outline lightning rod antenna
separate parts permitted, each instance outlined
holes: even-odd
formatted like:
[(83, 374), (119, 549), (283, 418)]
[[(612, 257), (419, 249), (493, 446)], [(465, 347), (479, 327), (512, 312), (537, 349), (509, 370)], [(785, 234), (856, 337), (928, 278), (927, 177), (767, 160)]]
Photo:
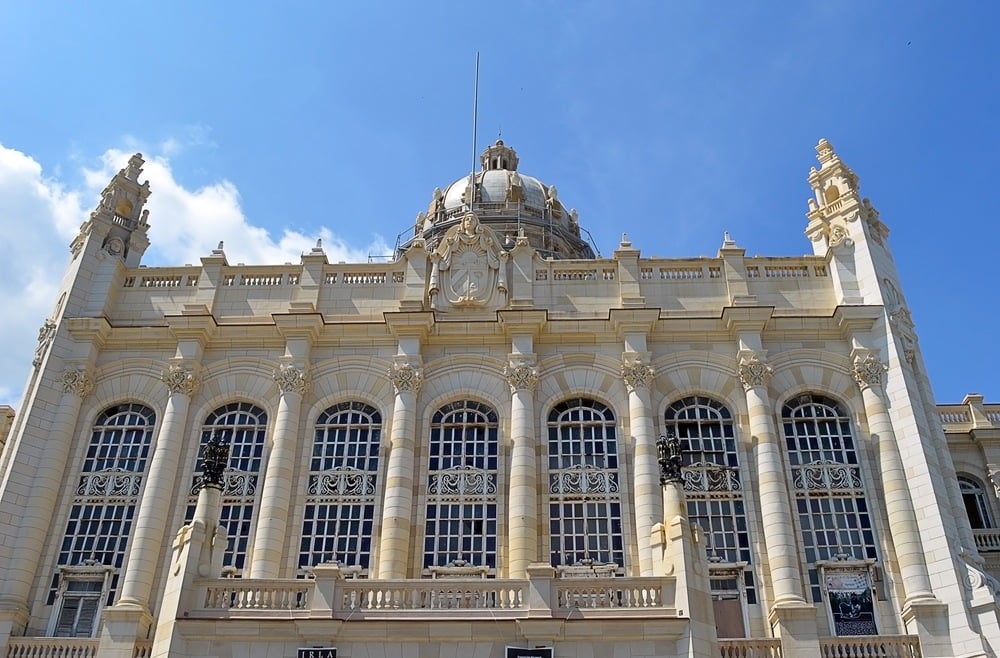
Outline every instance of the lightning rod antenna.
[(479, 58), (480, 54), (477, 50), (476, 55), (475, 78), (473, 120), (472, 153), (472, 166), (470, 172), (469, 191), (470, 197), (467, 201), (470, 210), (472, 209), (475, 196), (475, 176), (477, 153), (477, 133), (478, 111), (479, 64)]

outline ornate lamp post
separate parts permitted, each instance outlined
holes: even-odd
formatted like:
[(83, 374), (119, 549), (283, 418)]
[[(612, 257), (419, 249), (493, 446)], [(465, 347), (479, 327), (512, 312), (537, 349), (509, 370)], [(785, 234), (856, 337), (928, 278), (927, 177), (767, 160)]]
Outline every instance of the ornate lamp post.
[(656, 446), (660, 471), (660, 485), (682, 482), (682, 452), (680, 440), (671, 432), (666, 435), (661, 435), (657, 441)]
[(229, 446), (219, 441), (215, 433), (204, 446), (202, 456), (202, 487), (213, 485), (221, 489), (224, 482), (224, 472), (229, 460)]

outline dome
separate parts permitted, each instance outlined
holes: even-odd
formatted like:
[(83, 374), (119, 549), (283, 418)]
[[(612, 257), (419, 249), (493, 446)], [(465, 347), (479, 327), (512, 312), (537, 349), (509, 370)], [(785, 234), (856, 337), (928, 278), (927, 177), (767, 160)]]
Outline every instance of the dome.
[(435, 188), (428, 211), (419, 213), (412, 235), (399, 249), (404, 251), (415, 238), (424, 238), (427, 248), (433, 249), (446, 230), (460, 221), (460, 217), (471, 209), (483, 224), (494, 230), (506, 247), (513, 246), (515, 237), (522, 235), (545, 257), (566, 258), (594, 258), (594, 250), (581, 237), (576, 210), (568, 210), (559, 198), (557, 188), (518, 171), (519, 159), (514, 149), (498, 141), (486, 148), (480, 157), (482, 169), (474, 175), (474, 193), (470, 195), (470, 175), (463, 176), (444, 188)]

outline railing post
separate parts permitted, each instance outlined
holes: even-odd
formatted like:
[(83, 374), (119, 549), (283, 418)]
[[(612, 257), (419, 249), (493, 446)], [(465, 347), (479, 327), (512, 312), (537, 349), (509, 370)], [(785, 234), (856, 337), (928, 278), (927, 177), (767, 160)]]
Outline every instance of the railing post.
[(553, 582), (555, 575), (555, 569), (547, 563), (534, 563), (527, 566), (528, 586), (528, 597), (526, 604), (529, 617), (552, 617)]
[(338, 585), (342, 578), (340, 567), (336, 564), (319, 564), (312, 569), (315, 577), (313, 594), (311, 598), (310, 618), (333, 618), (336, 611), (343, 607), (337, 599), (339, 589)]

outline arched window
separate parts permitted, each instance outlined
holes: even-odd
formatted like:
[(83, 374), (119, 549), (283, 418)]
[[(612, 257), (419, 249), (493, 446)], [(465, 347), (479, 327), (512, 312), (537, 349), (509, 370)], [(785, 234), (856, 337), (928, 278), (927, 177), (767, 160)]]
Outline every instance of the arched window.
[[(258, 483), (263, 457), (267, 424), (267, 413), (251, 403), (241, 402), (228, 404), (217, 409), (208, 415), (203, 426), (196, 469), (200, 466), (201, 454), (205, 444), (214, 436), (229, 448), (229, 462), (225, 474), (221, 515), (221, 521), (228, 533), (228, 545), (223, 564), (241, 572), (244, 568), (258, 490)], [(200, 472), (196, 471), (191, 491), (187, 516), (189, 521), (193, 517), (201, 476)]]
[(342, 403), (326, 409), (317, 420), (314, 436), (298, 563), (301, 570), (326, 562), (335, 562), (366, 575), (370, 565), (382, 424), (381, 414), (373, 407), (360, 401)]
[(876, 542), (850, 419), (837, 402), (818, 395), (802, 395), (789, 401), (782, 409), (783, 434), (785, 440), (805, 557), (808, 567), (813, 600), (821, 603), (822, 593), (815, 563), (819, 561), (877, 559)]
[(434, 415), (431, 423), (428, 456), (427, 500), (423, 565), (425, 569), (460, 566), (480, 567), (492, 575), (496, 567), (497, 532), (498, 417), (496, 411), (486, 405), (471, 401), (460, 401), (443, 406)]
[(983, 488), (978, 481), (968, 476), (961, 475), (957, 478), (968, 518), (972, 529), (986, 529), (994, 527), (987, 498)]
[(82, 466), (57, 562), (58, 568), (51, 585), (48, 604), (58, 602), (50, 628), (50, 635), (88, 637), (95, 632), (100, 609), (104, 603), (111, 604), (115, 595), (149, 457), (156, 414), (148, 408), (138, 404), (123, 404), (107, 408), (96, 418)]
[[(751, 547), (743, 494), (743, 484), (731, 412), (724, 406), (713, 399), (695, 396), (682, 399), (670, 405), (665, 414), (665, 428), (680, 440), (684, 457), (684, 485), (689, 521), (700, 526), (705, 531), (709, 557), (719, 568), (710, 569), (718, 630), (722, 637), (745, 637), (744, 615), (740, 598), (744, 595), (747, 603), (757, 603), (751, 561)], [(740, 563), (747, 565), (742, 571), (731, 566)]]
[(591, 399), (571, 399), (556, 405), (548, 416), (548, 435), (550, 554), (551, 564), (557, 567), (603, 565), (614, 565), (619, 569), (624, 568), (624, 546), (615, 419), (612, 411), (605, 405)]

